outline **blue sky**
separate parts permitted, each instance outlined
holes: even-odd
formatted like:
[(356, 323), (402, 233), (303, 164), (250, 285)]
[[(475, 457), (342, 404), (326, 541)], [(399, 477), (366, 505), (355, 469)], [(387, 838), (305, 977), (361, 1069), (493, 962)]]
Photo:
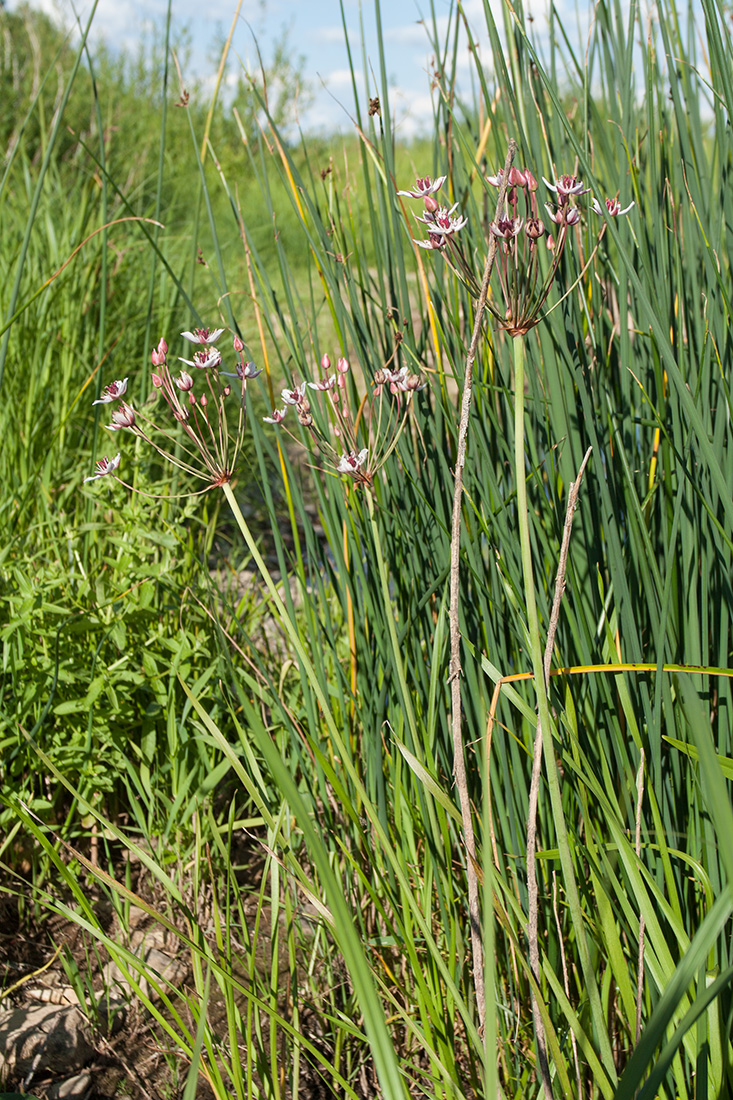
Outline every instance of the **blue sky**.
[[(305, 56), (305, 74), (315, 98), (301, 121), (306, 128), (349, 128), (348, 116), (337, 104), (350, 108), (352, 96), (338, 0), (248, 0), (243, 1), (232, 49), (248, 64), (256, 61), (252, 29), (266, 58), (272, 41), (285, 26), (294, 52)], [(401, 132), (406, 138), (426, 127), (431, 119), (429, 70), (431, 53), (425, 29), (420, 22), (422, 9), (427, 13), (430, 7), (415, 0), (382, 0), (382, 15), (391, 87), (390, 106), (399, 119)], [(188, 27), (192, 40), (191, 68), (199, 78), (214, 72), (210, 48), (217, 35), (228, 34), (236, 8), (236, 0), (173, 0), (173, 23)], [(99, 0), (94, 22), (94, 34), (105, 38), (109, 44), (133, 48), (150, 26), (164, 27), (167, 0)], [(359, 40), (359, 0), (343, 0), (362, 83), (363, 78)], [(369, 64), (378, 72), (373, 4), (366, 0), (363, 9)], [(74, 19), (72, 0), (32, 0), (34, 5), (54, 14), (70, 25)], [(441, 25), (447, 25), (449, 0), (434, 0)], [(76, 6), (83, 19), (91, 9), (91, 0), (77, 0)], [(479, 14), (482, 0), (468, 0), (466, 9)]]
[[(305, 74), (315, 98), (300, 120), (304, 128), (348, 129), (352, 97), (339, 0), (243, 0), (232, 49), (245, 63), (254, 65), (253, 30), (266, 59), (282, 27), (287, 27), (293, 52), (305, 56)], [(421, 24), (422, 13), (429, 14), (429, 0), (382, 0), (381, 8), (390, 87), (390, 108), (405, 139), (428, 128), (432, 116), (430, 84), (431, 49), (425, 27)], [(191, 70), (183, 76), (206, 77), (216, 71), (211, 54), (213, 40), (228, 33), (236, 10), (236, 0), (173, 0), (173, 23), (188, 28), (192, 39)], [(167, 4), (165, 0), (99, 0), (94, 22), (94, 35), (104, 37), (109, 44), (134, 48), (147, 29), (164, 26)], [(359, 31), (359, 0), (344, 0), (344, 7), (362, 88), (364, 81)], [(368, 66), (379, 72), (373, 2), (365, 0), (362, 9), (366, 37)], [(72, 0), (31, 0), (70, 25), (74, 18)], [(484, 28), (483, 0), (464, 0), (463, 7), (472, 26)], [(433, 0), (440, 34), (447, 27), (451, 6), (448, 0)], [(472, 63), (464, 43), (457, 62), (468, 80)], [(82, 19), (91, 9), (91, 0), (75, 0)], [(485, 31), (476, 36), (484, 57), (490, 57)], [(545, 0), (534, 0), (539, 25), (544, 20)], [(572, 22), (577, 26), (578, 14), (572, 11)], [(370, 93), (377, 90), (370, 75)], [(497, 10), (501, 0), (491, 0)], [(579, 21), (587, 25), (587, 15)], [(555, 5), (563, 10), (563, 1)]]

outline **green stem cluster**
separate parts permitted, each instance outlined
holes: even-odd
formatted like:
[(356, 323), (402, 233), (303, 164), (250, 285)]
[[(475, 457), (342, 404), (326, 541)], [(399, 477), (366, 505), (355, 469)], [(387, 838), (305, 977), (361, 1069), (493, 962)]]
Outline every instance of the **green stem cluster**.
[(546, 776), (567, 900), (577, 941), (581, 967), (591, 1007), (596, 1035), (604, 1066), (612, 1081), (617, 1079), (609, 1038), (605, 1027), (600, 995), (590, 955), (563, 808), (554, 743), (556, 728), (550, 712), (544, 670), (543, 653), (535, 593), (526, 485), (525, 440), (524, 428), (525, 406), (525, 345), (522, 336), (513, 340), (515, 407), (515, 458), (517, 509), (527, 622), (538, 714), (541, 727)]

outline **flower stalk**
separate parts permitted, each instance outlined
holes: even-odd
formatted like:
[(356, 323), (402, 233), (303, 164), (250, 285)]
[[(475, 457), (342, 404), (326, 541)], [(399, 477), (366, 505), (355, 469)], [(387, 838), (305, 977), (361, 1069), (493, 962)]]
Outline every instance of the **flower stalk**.
[[(519, 529), (525, 603), (533, 676), (547, 783), (566, 895), (577, 942), (581, 967), (593, 1017), (597, 1024), (602, 1024), (603, 1016), (599, 990), (591, 960), (562, 803), (562, 798), (554, 744), (556, 729), (549, 708), (534, 582), (526, 484), (525, 439), (525, 354), (524, 339), (520, 336), (513, 340), (515, 407), (515, 460), (517, 519)], [(608, 1035), (604, 1027), (600, 1025), (597, 1029), (603, 1063), (612, 1081), (617, 1078)], [(548, 1066), (542, 1074), (547, 1100), (552, 1097)], [(538, 971), (535, 975), (539, 983), (540, 975)]]
[[(398, 341), (390, 361), (375, 371), (370, 381), (374, 388), (361, 401), (356, 416), (351, 409), (347, 379), (352, 367), (344, 356), (337, 360), (336, 371), (331, 374), (331, 359), (326, 353), (321, 360), (321, 378), (305, 381), (291, 389), (281, 391), (282, 408), (263, 418), (268, 424), (281, 425), (292, 406), (300, 425), (308, 430), (318, 451), (332, 470), (351, 479), (355, 484), (367, 487), (372, 484), (375, 475), (392, 454), (404, 429), (414, 396), (423, 386), (418, 375), (405, 366), (395, 368), (393, 364), (399, 345)], [(298, 443), (292, 432), (287, 433)]]

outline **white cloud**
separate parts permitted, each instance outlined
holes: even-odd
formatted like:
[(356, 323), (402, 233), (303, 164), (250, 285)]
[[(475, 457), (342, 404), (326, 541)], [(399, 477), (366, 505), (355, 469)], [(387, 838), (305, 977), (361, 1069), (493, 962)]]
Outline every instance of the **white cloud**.
[[(341, 45), (344, 41), (344, 30), (341, 24), (318, 27), (313, 29), (311, 33), (311, 37), (318, 42)], [(354, 38), (356, 33), (352, 30), (347, 28), (350, 39)]]
[(430, 43), (426, 26), (422, 21), (417, 21), (412, 23), (400, 26), (388, 28), (385, 32), (385, 40), (388, 42), (393, 42), (397, 44), (423, 46), (430, 49)]
[[(340, 88), (351, 88), (352, 82), (352, 74), (350, 70), (346, 68), (341, 68), (333, 71), (324, 76), (323, 80), (325, 84), (330, 90), (334, 91)], [(360, 85), (363, 80), (363, 73), (359, 70), (355, 70), (354, 75), (357, 85)]]

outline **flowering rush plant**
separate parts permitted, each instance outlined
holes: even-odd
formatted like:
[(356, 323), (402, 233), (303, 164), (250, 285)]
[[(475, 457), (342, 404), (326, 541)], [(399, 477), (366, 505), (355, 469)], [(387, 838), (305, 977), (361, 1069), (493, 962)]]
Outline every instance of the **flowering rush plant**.
[[(586, 210), (577, 200), (591, 192), (575, 175), (560, 175), (553, 183), (543, 177), (543, 183), (552, 194), (551, 201), (544, 203), (545, 215), (553, 229), (548, 229), (541, 216), (537, 198), (538, 184), (531, 170), (512, 167), (509, 171), (504, 211), (489, 224), (489, 232), (497, 241), (497, 277), (500, 293), (487, 302), (487, 307), (500, 326), (513, 336), (524, 335), (539, 322), (545, 304), (558, 274), (561, 259), (572, 229), (579, 227)], [(479, 285), (473, 265), (458, 236), (468, 220), (456, 212), (458, 204), (448, 207), (440, 205), (434, 196), (443, 187), (446, 176), (432, 180), (428, 177), (417, 177), (415, 189), (408, 191), (397, 191), (398, 195), (422, 199), (425, 210), (415, 218), (427, 227), (427, 239), (414, 241), (419, 247), (440, 252), (454, 271), (475, 297), (479, 296)], [(622, 209), (618, 199), (606, 198), (604, 207), (609, 218), (628, 214), (635, 202)], [(503, 169), (486, 179), (489, 184), (499, 189), (503, 180)], [(597, 215), (603, 215), (603, 208), (595, 198), (590, 199), (590, 209)], [(605, 231), (605, 223), (597, 237), (596, 248)], [(539, 245), (544, 238), (544, 251)]]
[[(153, 447), (161, 457), (197, 479), (205, 482), (204, 491), (231, 482), (243, 444), (246, 421), (246, 383), (261, 373), (253, 363), (245, 360), (243, 342), (236, 334), (233, 339), (233, 349), (239, 360), (231, 373), (222, 370), (222, 356), (216, 344), (224, 329), (199, 328), (182, 333), (183, 337), (196, 347), (191, 359), (178, 358), (183, 365), (174, 376), (168, 361), (168, 345), (163, 337), (151, 354), (153, 390), (161, 394), (171, 423), (162, 427), (150, 416), (122, 400), (127, 390), (127, 378), (112, 382), (94, 404), (118, 403), (111, 414), (111, 423), (106, 427), (113, 432), (127, 430)], [(109, 476), (122, 480), (115, 475), (122, 459), (119, 453), (112, 458), (103, 457), (85, 482)], [(234, 405), (235, 430), (230, 430), (228, 410)]]
[(348, 360), (340, 356), (333, 371), (330, 357), (326, 353), (320, 361), (321, 375), (315, 380), (303, 381), (292, 389), (283, 389), (281, 395), (283, 406), (264, 419), (268, 423), (281, 425), (291, 409), (298, 422), (311, 433), (317, 449), (336, 473), (344, 475), (357, 484), (370, 485), (377, 471), (392, 453), (404, 427), (414, 393), (423, 388), (418, 375), (410, 371), (407, 366), (393, 367), (394, 358), (375, 372), (371, 379), (372, 389), (361, 399), (356, 416), (352, 412), (347, 378), (351, 370)]

